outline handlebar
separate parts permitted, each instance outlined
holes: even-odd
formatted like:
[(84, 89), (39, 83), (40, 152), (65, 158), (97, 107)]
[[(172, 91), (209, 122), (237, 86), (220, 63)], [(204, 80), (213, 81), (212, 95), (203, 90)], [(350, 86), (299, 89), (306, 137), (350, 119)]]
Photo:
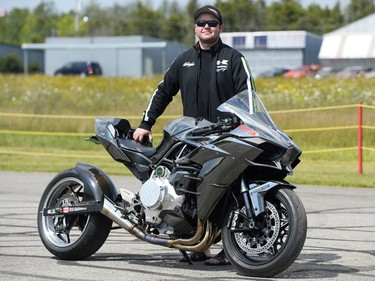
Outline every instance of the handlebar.
[(190, 132), (191, 135), (193, 136), (204, 135), (208, 133), (218, 132), (222, 132), (227, 131), (232, 128), (232, 120), (225, 119), (225, 120), (218, 121), (218, 122), (211, 125), (211, 126), (200, 128), (195, 129)]
[(198, 128), (192, 131), (191, 130), (191, 135), (193, 136), (202, 135), (206, 133), (211, 132), (212, 130), (211, 126), (209, 127)]

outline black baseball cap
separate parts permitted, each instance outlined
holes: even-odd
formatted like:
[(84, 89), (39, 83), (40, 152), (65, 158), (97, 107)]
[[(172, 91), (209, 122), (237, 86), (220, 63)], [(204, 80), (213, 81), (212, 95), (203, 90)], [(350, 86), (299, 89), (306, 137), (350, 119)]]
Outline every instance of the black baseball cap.
[(220, 24), (224, 23), (223, 22), (223, 21), (220, 11), (215, 7), (211, 5), (207, 5), (197, 9), (194, 13), (194, 21), (196, 21), (196, 20), (199, 16), (200, 15), (204, 13), (209, 13), (213, 15), (219, 20)]

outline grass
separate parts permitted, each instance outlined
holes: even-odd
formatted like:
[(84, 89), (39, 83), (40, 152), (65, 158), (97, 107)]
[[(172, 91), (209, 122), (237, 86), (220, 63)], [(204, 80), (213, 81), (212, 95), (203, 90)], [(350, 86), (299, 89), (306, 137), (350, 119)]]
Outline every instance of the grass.
[[(0, 75), (0, 162), (0, 170), (51, 172), (56, 173), (64, 169), (74, 166), (76, 162), (86, 162), (98, 166), (109, 174), (120, 175), (131, 175), (126, 168), (113, 160), (102, 147), (85, 141), (84, 137), (94, 133), (94, 116), (118, 116), (130, 118), (132, 126), (137, 126), (141, 116), (161, 77), (147, 77), (139, 79), (98, 77), (86, 79), (71, 77), (24, 76)], [(287, 179), (296, 184), (362, 187), (374, 188), (375, 156), (375, 133), (373, 120), (375, 120), (375, 101), (372, 96), (375, 86), (375, 79), (349, 79), (345, 80), (329, 79), (320, 80), (308, 79), (257, 79), (258, 91), (276, 124), (292, 137), (304, 152), (293, 176)], [(364, 105), (364, 141), (364, 152), (363, 175), (358, 174), (357, 147), (357, 111), (356, 104), (360, 100)], [(163, 116), (180, 114), (182, 108), (179, 95), (167, 109)], [(156, 145), (160, 140), (161, 128), (170, 120), (160, 117), (153, 131)], [(13, 113), (31, 115), (24, 118)], [(309, 110), (320, 106), (321, 110)], [(295, 109), (306, 109), (306, 111), (295, 111)], [(304, 130), (321, 128), (321, 130)]]
[(317, 154), (312, 157), (310, 156), (301, 156), (301, 163), (296, 168), (293, 175), (288, 177), (287, 180), (296, 184), (329, 186), (354, 187), (360, 187), (375, 188), (375, 180), (374, 176), (375, 170), (375, 163), (373, 155), (371, 155), (372, 159), (366, 159), (369, 157), (365, 157), (363, 164), (363, 173), (359, 174), (358, 163), (355, 152), (332, 152), (328, 154)]

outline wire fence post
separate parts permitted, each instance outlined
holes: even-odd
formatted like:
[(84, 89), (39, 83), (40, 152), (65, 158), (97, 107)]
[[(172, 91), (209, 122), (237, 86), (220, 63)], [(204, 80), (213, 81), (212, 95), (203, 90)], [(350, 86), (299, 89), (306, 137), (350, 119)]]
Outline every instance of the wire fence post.
[(362, 129), (363, 121), (362, 102), (358, 102), (358, 171), (361, 176), (363, 172), (363, 150), (362, 146), (363, 142), (363, 134), (362, 136), (363, 131)]

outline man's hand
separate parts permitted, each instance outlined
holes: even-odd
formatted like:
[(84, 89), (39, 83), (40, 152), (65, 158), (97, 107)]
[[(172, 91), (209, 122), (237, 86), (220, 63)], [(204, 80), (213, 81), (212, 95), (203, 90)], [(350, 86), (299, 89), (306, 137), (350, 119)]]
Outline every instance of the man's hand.
[(146, 130), (141, 128), (137, 128), (134, 132), (133, 134), (133, 138), (135, 141), (142, 142), (146, 139), (144, 138), (148, 138), (151, 143), (152, 141), (152, 135), (151, 131)]

